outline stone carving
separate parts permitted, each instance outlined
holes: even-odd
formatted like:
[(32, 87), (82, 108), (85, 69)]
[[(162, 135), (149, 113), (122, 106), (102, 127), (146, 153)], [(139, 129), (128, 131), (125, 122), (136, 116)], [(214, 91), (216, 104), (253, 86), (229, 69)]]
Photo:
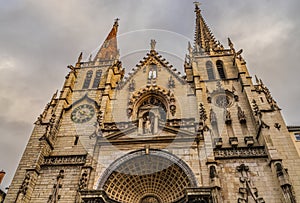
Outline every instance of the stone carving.
[(253, 136), (246, 136), (245, 138), (244, 136), (244, 141), (247, 146), (252, 146), (254, 144), (254, 140)]
[(88, 170), (85, 169), (85, 171), (84, 169), (81, 175), (81, 177), (79, 181), (79, 190), (87, 189), (88, 183), (88, 177), (89, 175)]
[(223, 144), (223, 140), (220, 136), (219, 138), (215, 138), (214, 141), (217, 148), (221, 148)]
[(280, 130), (281, 126), (279, 123), (275, 123), (274, 126), (277, 130)]
[(129, 91), (131, 92), (135, 91), (135, 89), (136, 85), (134, 80), (131, 80), (130, 84), (129, 82)]
[(143, 128), (144, 135), (145, 134), (151, 134), (153, 133), (154, 123), (154, 117), (152, 116), (147, 115), (144, 119)]
[(235, 158), (244, 158), (261, 157), (267, 157), (267, 154), (264, 148), (265, 147), (252, 147), (250, 148), (246, 147), (243, 147), (239, 148), (218, 148), (214, 149), (214, 155), (216, 159), (220, 159)]
[(211, 166), (209, 167), (210, 175), (211, 180), (212, 179), (216, 177), (217, 177), (216, 167), (215, 166)]
[(102, 135), (102, 128), (101, 130), (103, 123), (102, 124), (103, 118), (103, 112), (100, 110), (99, 109), (97, 116), (97, 120), (94, 124), (95, 129), (94, 133), (92, 133), (89, 137), (90, 139), (99, 136), (101, 137)]
[(31, 173), (27, 172), (21, 186), (20, 187), (18, 192), (19, 194), (23, 194), (25, 196), (27, 192), (28, 188), (31, 178), (30, 174)]
[(229, 140), (230, 145), (233, 147), (237, 147), (238, 143), (238, 138), (236, 137), (230, 137)]
[(116, 131), (125, 129), (133, 126), (137, 124), (137, 122), (135, 121), (133, 122), (121, 122), (117, 123), (113, 122), (108, 123), (104, 123), (104, 126), (103, 131)]
[(274, 163), (274, 167), (276, 171), (277, 177), (279, 181), (284, 197), (284, 199), (287, 201), (285, 202), (296, 203), (296, 199), (294, 193), (293, 188), (290, 182), (289, 177), (289, 176), (286, 169), (283, 168), (282, 163), (278, 161)]
[(216, 114), (213, 110), (212, 108), (210, 111), (210, 121), (212, 125), (217, 124), (217, 118)]
[[(167, 112), (168, 109), (170, 109), (170, 113), (174, 116), (176, 112), (176, 103), (174, 95), (170, 90), (166, 90), (158, 86), (149, 86), (145, 88), (135, 92), (131, 95), (131, 97), (128, 102), (127, 113), (127, 117), (131, 117), (133, 112), (135, 108), (138, 108), (147, 104), (153, 105), (161, 107)], [(147, 97), (150, 94), (160, 96), (161, 98), (165, 98), (165, 100), (159, 99), (155, 96)], [(136, 105), (144, 98), (142, 97), (146, 97), (147, 99), (143, 100), (143, 102), (139, 104), (139, 106)]]
[(255, 100), (253, 98), (252, 103), (253, 110), (254, 112), (256, 117), (257, 115), (260, 119), (262, 115), (260, 110)]
[(86, 160), (86, 155), (70, 155), (68, 156), (52, 156), (46, 157), (45, 156), (43, 165), (47, 165), (51, 166), (58, 165), (81, 165), (85, 164)]
[(60, 170), (60, 171), (56, 178), (56, 183), (54, 184), (52, 194), (50, 195), (48, 200), (47, 203), (58, 203), (59, 198), (60, 200), (59, 189), (62, 188), (62, 181), (64, 177), (64, 170)]
[(225, 119), (225, 123), (227, 124), (231, 124), (232, 120), (231, 119), (231, 115), (229, 110), (228, 109), (224, 109)]
[(156, 40), (152, 39), (151, 40), (150, 44), (151, 46), (151, 50), (155, 50)]
[(206, 111), (203, 104), (201, 103), (199, 104), (199, 108), (200, 122), (202, 122), (204, 124), (207, 119), (207, 116)]
[(253, 198), (255, 202), (259, 203), (263, 203), (265, 202), (263, 198), (261, 197), (259, 197), (257, 188), (253, 185), (249, 172), (249, 167), (244, 164), (242, 164), (236, 168), (239, 173), (240, 171), (240, 180), (241, 186), (239, 189), (239, 194), (238, 203), (248, 203), (248, 200), (249, 196)]
[(195, 120), (193, 119), (170, 119), (172, 120), (168, 120), (165, 124), (166, 126), (175, 127), (193, 127), (195, 124)]
[(267, 100), (270, 105), (272, 110), (280, 110), (280, 108), (278, 106), (276, 102), (271, 95), (270, 91), (269, 90), (264, 84), (261, 79), (258, 79), (255, 75), (257, 85), (255, 86), (255, 90), (260, 94), (262, 91), (265, 95)]
[(168, 82), (168, 86), (171, 90), (171, 88), (175, 88), (175, 82), (172, 76), (170, 76)]
[(246, 117), (244, 111), (240, 108), (242, 107), (238, 106), (238, 118), (241, 124), (245, 124), (246, 122)]
[(266, 128), (268, 129), (271, 127), (267, 125), (262, 119), (262, 114), (255, 100), (253, 99), (252, 103), (253, 111), (255, 115), (256, 117), (257, 115), (258, 121), (258, 125), (262, 127), (262, 128)]

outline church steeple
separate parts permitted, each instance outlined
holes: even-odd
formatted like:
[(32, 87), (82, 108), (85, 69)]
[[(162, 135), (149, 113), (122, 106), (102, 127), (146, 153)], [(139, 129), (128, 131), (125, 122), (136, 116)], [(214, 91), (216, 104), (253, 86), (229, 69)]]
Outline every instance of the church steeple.
[(117, 39), (118, 25), (119, 27), (118, 20), (119, 20), (118, 17), (115, 21), (113, 26), (110, 32), (102, 45), (99, 50), (97, 54), (94, 59), (94, 61), (107, 60), (114, 60), (118, 58), (119, 54), (119, 52), (117, 46)]
[(199, 51), (208, 53), (211, 51), (215, 50), (215, 48), (217, 48), (224, 47), (217, 41), (216, 41), (211, 31), (210, 30), (201, 14), (201, 11), (199, 7), (200, 3), (198, 2), (194, 2), (195, 4), (196, 21), (195, 32), (195, 36), (194, 40), (195, 46), (196, 51)]

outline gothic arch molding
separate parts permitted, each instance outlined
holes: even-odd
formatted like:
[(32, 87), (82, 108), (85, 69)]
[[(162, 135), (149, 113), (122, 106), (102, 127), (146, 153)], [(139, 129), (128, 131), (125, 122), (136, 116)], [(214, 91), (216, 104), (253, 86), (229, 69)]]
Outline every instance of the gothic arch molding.
[(153, 96), (155, 98), (159, 100), (163, 105), (167, 114), (169, 112), (173, 115), (175, 114), (176, 110), (175, 99), (174, 94), (170, 91), (158, 86), (150, 86), (142, 89), (133, 93), (128, 103), (127, 113), (128, 117), (132, 117), (132, 120), (138, 119), (136, 117), (138, 109), (141, 105), (143, 101), (149, 97)]
[[(151, 199), (155, 202), (160, 203), (160, 202), (169, 203), (174, 202), (184, 197), (185, 188), (197, 187), (197, 181), (192, 171), (187, 164), (176, 156), (168, 152), (153, 149), (149, 149), (149, 153), (146, 154), (145, 150), (140, 150), (132, 152), (121, 157), (112, 163), (103, 174), (99, 181), (98, 188), (104, 190), (111, 199), (122, 202), (139, 203), (146, 202), (147, 199)], [(165, 188), (162, 192), (161, 188)]]

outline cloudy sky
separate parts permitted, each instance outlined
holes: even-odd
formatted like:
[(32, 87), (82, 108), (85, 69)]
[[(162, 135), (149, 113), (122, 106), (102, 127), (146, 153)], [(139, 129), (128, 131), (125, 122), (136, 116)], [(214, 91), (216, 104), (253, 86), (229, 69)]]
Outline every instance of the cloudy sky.
[[(56, 90), (61, 88), (67, 71), (67, 65), (75, 63), (80, 52), (84, 52), (84, 59), (88, 58), (89, 54), (95, 52), (110, 30), (115, 18), (120, 18), (119, 35), (120, 52), (124, 68), (129, 69), (141, 60), (142, 52), (149, 49), (150, 39), (154, 38), (157, 42), (157, 50), (173, 64), (180, 66), (187, 48), (187, 41), (193, 41), (194, 25), (195, 20), (193, 0), (103, 0), (41, 0), (0, 0), (0, 7), (0, 137), (0, 170), (4, 169), (7, 173), (0, 188), (8, 187), (10, 183), (33, 127), (33, 123)], [(297, 62), (300, 57), (300, 24), (299, 12), (300, 0), (203, 0), (201, 7), (203, 16), (218, 40), (227, 47), (227, 37), (231, 37), (236, 49), (244, 48), (243, 56), (247, 62), (251, 74), (260, 77), (269, 88), (273, 96), (281, 108), (285, 119), (288, 125), (300, 125), (300, 110), (298, 106), (300, 98), (300, 87), (299, 82), (300, 68)]]

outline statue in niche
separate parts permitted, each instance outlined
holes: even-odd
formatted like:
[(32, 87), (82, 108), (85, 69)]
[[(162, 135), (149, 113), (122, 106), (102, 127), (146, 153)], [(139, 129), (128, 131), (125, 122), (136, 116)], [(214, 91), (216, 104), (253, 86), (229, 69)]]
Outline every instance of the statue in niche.
[(145, 116), (144, 119), (144, 134), (152, 134), (153, 132), (154, 120), (154, 116), (149, 114)]

